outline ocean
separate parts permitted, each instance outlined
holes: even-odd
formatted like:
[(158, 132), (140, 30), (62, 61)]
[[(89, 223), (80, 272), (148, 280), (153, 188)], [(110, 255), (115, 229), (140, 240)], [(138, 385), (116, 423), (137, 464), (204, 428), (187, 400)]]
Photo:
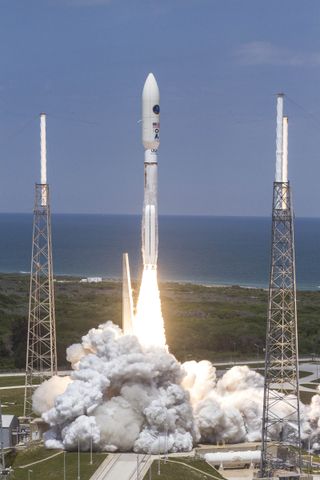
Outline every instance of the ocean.
[[(271, 229), (271, 218), (243, 217), (169, 216), (159, 216), (159, 278), (163, 281), (175, 281), (208, 284), (239, 285), (251, 287), (267, 287), (269, 275)], [(133, 278), (139, 278), (141, 271), (140, 216), (122, 215), (52, 214), (53, 257), (54, 271), (58, 275), (97, 276), (112, 279), (121, 279), (122, 265), (122, 253), (128, 251)], [(32, 214), (0, 214), (0, 272), (29, 272), (31, 258)], [(320, 288), (320, 219), (297, 218), (295, 222), (297, 285), (299, 289), (316, 290)]]

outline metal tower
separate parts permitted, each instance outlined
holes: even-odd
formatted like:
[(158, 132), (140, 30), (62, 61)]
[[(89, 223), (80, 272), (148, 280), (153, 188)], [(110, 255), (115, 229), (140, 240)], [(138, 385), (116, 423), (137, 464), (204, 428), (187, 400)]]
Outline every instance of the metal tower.
[(29, 302), (28, 333), (26, 359), (25, 394), (24, 401), (24, 416), (29, 417), (32, 412), (32, 395), (35, 387), (45, 379), (57, 373), (56, 333), (55, 320), (55, 312), (52, 257), (51, 224), (49, 189), (46, 176), (46, 114), (40, 114), (41, 136), (41, 183), (35, 185), (35, 197), (33, 227), (32, 253), (31, 268)]
[(275, 476), (275, 470), (290, 470), (299, 473), (301, 461), (300, 450), (301, 445), (300, 432), (298, 345), (296, 299), (295, 259), (294, 242), (293, 215), (289, 181), (287, 177), (287, 131), (288, 121), (287, 117), (283, 117), (283, 95), (278, 95), (277, 108), (277, 152), (276, 177), (273, 188), (272, 231), (272, 242), (266, 346), (264, 395), (262, 429), (262, 450), (260, 476), (265, 477)]

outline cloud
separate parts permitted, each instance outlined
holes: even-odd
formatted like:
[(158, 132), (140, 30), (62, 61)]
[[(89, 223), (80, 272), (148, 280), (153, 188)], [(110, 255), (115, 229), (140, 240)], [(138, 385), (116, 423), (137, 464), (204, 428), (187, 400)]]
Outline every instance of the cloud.
[(311, 67), (320, 66), (320, 52), (301, 52), (289, 49), (285, 47), (280, 47), (269, 42), (259, 41), (253, 41), (242, 45), (236, 50), (235, 55), (238, 62), (243, 65), (262, 65), (285, 66), (298, 67), (307, 66)]

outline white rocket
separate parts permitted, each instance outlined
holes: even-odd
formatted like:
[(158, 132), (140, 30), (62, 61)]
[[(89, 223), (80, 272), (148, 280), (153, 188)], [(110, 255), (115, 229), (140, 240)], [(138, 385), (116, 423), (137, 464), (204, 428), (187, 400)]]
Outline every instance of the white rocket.
[[(160, 124), (159, 89), (154, 76), (151, 72), (145, 82), (142, 94), (142, 142), (145, 149), (144, 170), (144, 199), (142, 221), (142, 252), (144, 269), (151, 269), (155, 270), (157, 268), (158, 246), (158, 223), (157, 200), (157, 152), (160, 142)], [(125, 334), (131, 334), (133, 330), (133, 323), (134, 313), (128, 254), (123, 254), (123, 261), (122, 325)]]
[(145, 149), (144, 170), (144, 198), (142, 222), (142, 252), (144, 269), (157, 269), (158, 245), (158, 222), (157, 199), (157, 152), (160, 142), (160, 105), (159, 107), (160, 98), (159, 89), (154, 75), (150, 73), (145, 82), (142, 94), (142, 141)]

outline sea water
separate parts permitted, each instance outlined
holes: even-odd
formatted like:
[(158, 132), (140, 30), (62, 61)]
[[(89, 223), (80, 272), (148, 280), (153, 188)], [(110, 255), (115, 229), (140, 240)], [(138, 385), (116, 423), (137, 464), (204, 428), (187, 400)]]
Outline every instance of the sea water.
[[(237, 285), (267, 288), (269, 276), (271, 227), (271, 218), (245, 217), (173, 216), (159, 216), (159, 280), (215, 284)], [(138, 278), (141, 273), (141, 243), (140, 239), (141, 217), (131, 215), (52, 214), (53, 261), (55, 274), (82, 276), (80, 277), (97, 276), (116, 279), (121, 278), (122, 266), (122, 253), (128, 251), (133, 278)], [(29, 272), (31, 259), (32, 223), (32, 214), (0, 214), (0, 272)], [(320, 289), (320, 219), (297, 218), (295, 222), (297, 286), (301, 289)]]

